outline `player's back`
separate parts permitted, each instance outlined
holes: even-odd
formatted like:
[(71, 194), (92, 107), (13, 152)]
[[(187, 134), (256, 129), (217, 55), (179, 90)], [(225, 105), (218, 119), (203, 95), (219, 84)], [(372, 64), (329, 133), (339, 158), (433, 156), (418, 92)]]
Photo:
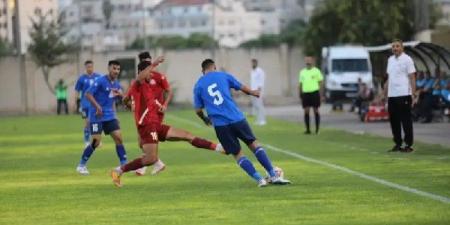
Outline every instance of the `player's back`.
[(202, 76), (197, 82), (194, 89), (194, 100), (196, 108), (205, 108), (215, 127), (216, 126), (221, 126), (226, 125), (240, 121), (244, 119), (244, 116), (233, 99), (230, 88), (240, 91), (241, 85), (231, 74), (215, 71), (214, 72), (210, 72)]

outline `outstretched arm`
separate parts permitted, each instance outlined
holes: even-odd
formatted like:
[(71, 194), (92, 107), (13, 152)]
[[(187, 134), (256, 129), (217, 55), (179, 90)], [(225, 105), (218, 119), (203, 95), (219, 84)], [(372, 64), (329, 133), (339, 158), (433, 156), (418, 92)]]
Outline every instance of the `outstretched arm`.
[(242, 85), (240, 90), (246, 94), (249, 95), (254, 96), (259, 98), (260, 96), (260, 91), (258, 90), (251, 90), (248, 86), (244, 85)]
[(155, 71), (154, 69), (161, 63), (164, 61), (164, 57), (162, 56), (160, 56), (155, 59), (155, 60), (150, 66), (143, 70), (138, 73), (137, 80), (142, 82), (143, 81), (151, 75), (151, 72)]

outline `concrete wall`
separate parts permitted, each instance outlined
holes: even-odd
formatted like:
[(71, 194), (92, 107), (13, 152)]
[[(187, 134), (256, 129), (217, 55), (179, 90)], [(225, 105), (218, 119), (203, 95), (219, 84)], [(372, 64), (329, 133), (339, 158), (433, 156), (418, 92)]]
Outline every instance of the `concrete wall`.
[[(249, 74), (251, 66), (250, 58), (258, 58), (259, 64), (266, 72), (266, 87), (265, 96), (268, 103), (279, 102), (282, 98), (297, 96), (297, 78), (299, 69), (304, 66), (302, 50), (297, 48), (289, 49), (286, 45), (279, 48), (263, 49), (219, 49), (214, 52), (214, 58), (210, 50), (175, 50), (165, 51), (160, 49), (151, 52), (152, 56), (164, 54), (167, 60), (157, 69), (166, 74), (176, 92), (174, 102), (191, 102), (193, 85), (201, 74), (200, 64), (203, 59), (213, 57), (219, 69), (223, 69), (233, 74), (245, 84), (249, 83)], [(56, 111), (56, 99), (46, 86), (41, 70), (37, 67), (29, 57), (2, 57), (0, 61), (0, 114), (30, 113), (44, 113)], [(96, 72), (107, 73), (107, 62), (112, 59), (123, 58), (136, 58), (138, 51), (124, 51), (120, 52), (96, 53), (84, 52), (70, 62), (57, 67), (51, 71), (50, 82), (53, 87), (61, 77), (69, 86), (69, 107), (71, 111), (75, 110), (75, 101), (76, 97), (73, 88), (78, 75), (84, 71), (83, 62), (88, 59), (93, 59)], [(131, 80), (121, 80), (122, 85), (127, 89)], [(237, 95), (238, 101), (245, 102), (249, 99), (241, 95)]]

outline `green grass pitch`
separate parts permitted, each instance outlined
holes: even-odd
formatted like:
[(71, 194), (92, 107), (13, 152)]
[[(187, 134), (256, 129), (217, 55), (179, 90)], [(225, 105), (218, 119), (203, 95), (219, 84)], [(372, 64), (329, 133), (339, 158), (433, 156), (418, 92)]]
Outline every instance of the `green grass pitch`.
[[(302, 125), (276, 120), (269, 120), (269, 125), (262, 127), (253, 127), (256, 136), (264, 143), (318, 160), (343, 167), (397, 184), (443, 197), (447, 203), (391, 187), (313, 162), (308, 162), (283, 153), (267, 150), (274, 164), (282, 168), (293, 184), (288, 186), (271, 186), (261, 189), (242, 171), (230, 157), (203, 150), (196, 149), (185, 143), (161, 143), (160, 156), (169, 167), (159, 175), (138, 177), (130, 173), (123, 177), (123, 186), (120, 190), (111, 183), (109, 172), (118, 162), (112, 140), (104, 136), (102, 147), (94, 153), (88, 165), (91, 175), (87, 176), (78, 175), (75, 171), (83, 147), (82, 138), (82, 120), (77, 116), (35, 116), (31, 117), (0, 117), (0, 224), (40, 224), (44, 225), (59, 224), (119, 225), (130, 224), (298, 224), (384, 224), (450, 224), (450, 148), (436, 145), (416, 144), (416, 152), (410, 154), (385, 152), (393, 144), (389, 139), (366, 135), (355, 135), (340, 131), (325, 129), (317, 136), (304, 136)], [(193, 111), (169, 111), (166, 123), (192, 131), (196, 135), (216, 140), (213, 128), (195, 126), (194, 122), (201, 125), (201, 121), (195, 118)], [(121, 125), (129, 160), (139, 155), (136, 140), (136, 130), (130, 113), (119, 113)], [(246, 148), (245, 151), (259, 171), (263, 172), (262, 168)]]

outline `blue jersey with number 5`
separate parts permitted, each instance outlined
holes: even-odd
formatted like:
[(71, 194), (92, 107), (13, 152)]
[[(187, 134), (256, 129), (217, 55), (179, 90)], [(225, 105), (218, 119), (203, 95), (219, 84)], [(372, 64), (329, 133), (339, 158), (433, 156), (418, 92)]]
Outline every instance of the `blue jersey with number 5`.
[(241, 89), (242, 84), (231, 75), (227, 73), (214, 71), (216, 72), (210, 72), (202, 76), (197, 82), (194, 88), (194, 106), (196, 109), (205, 108), (214, 126), (222, 126), (234, 123), (246, 119), (234, 101), (231, 94), (231, 88), (237, 90)]

